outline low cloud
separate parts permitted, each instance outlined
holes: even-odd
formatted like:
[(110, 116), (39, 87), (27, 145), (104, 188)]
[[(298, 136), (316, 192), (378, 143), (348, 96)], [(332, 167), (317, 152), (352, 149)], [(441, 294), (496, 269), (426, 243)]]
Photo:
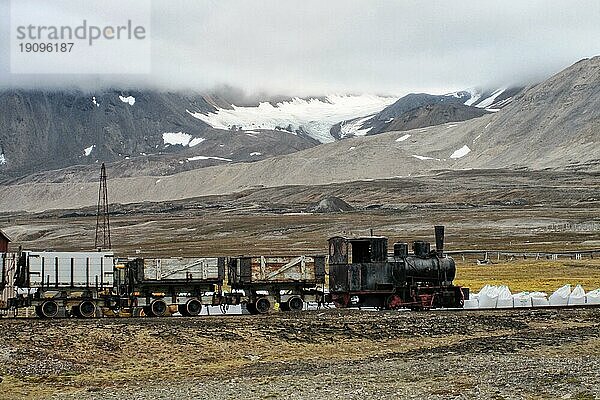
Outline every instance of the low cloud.
[(401, 94), (411, 91), (441, 92), (475, 86), (496, 86), (536, 82), (583, 58), (600, 54), (600, 2), (595, 0), (562, 2), (508, 0), (488, 2), (470, 0), (458, 2), (438, 1), (308, 0), (299, 1), (190, 0), (173, 0), (166, 2), (153, 1), (151, 32), (152, 56), (151, 73), (142, 75), (60, 75), (11, 75), (9, 64), (9, 6), (4, 0), (0, 6), (3, 17), (0, 32), (4, 40), (0, 48), (0, 87), (55, 88), (77, 87), (86, 91), (106, 87), (141, 88), (156, 88), (172, 90), (205, 90), (226, 85), (252, 93), (311, 95), (331, 93), (358, 93)]

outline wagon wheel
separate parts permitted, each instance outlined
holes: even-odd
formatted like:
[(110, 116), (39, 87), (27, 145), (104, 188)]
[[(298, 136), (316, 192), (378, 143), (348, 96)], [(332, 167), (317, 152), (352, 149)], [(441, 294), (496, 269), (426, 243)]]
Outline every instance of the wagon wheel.
[(290, 311), (302, 311), (304, 306), (304, 301), (299, 296), (295, 296), (290, 298), (287, 302), (287, 306)]
[(40, 305), (36, 307), (36, 313), (39, 317), (44, 318), (53, 318), (57, 316), (59, 308), (57, 303), (55, 301), (51, 300), (46, 300), (48, 301), (45, 301)]
[(74, 312), (77, 317), (84, 318), (91, 318), (95, 316), (97, 308), (95, 303), (89, 300), (85, 300), (81, 302), (74, 308)]
[(261, 314), (265, 314), (269, 312), (271, 308), (271, 303), (267, 298), (263, 297), (256, 300), (255, 305), (254, 305), (257, 312), (257, 313)]

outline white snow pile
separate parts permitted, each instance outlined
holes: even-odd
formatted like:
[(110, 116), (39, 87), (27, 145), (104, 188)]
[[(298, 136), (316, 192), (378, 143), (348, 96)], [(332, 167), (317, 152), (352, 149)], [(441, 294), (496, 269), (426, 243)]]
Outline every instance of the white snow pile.
[(193, 136), (189, 134), (181, 132), (168, 132), (162, 134), (164, 145), (180, 145), (184, 146), (193, 147), (201, 143), (207, 139), (203, 138), (193, 138)]
[(395, 140), (397, 142), (401, 142), (406, 140), (412, 136), (410, 134), (406, 134), (400, 137)]
[(195, 156), (193, 157), (187, 158), (187, 161), (207, 160), (211, 159), (223, 161), (233, 161), (230, 159), (220, 157), (206, 156)]
[(0, 165), (5, 165), (6, 163), (6, 158), (4, 153), (0, 153)]
[(363, 118), (356, 119), (351, 121), (345, 121), (341, 122), (340, 127), (340, 137), (343, 138), (354, 135), (355, 136), (365, 136), (372, 128), (363, 129), (362, 126), (364, 123), (373, 117), (373, 115), (370, 115)]
[(135, 104), (136, 99), (132, 96), (124, 97), (119, 95), (119, 98), (122, 102), (127, 103), (132, 106)]
[(471, 152), (471, 149), (466, 145), (464, 145), (464, 146), (457, 150), (453, 152), (450, 156), (450, 158), (455, 159), (461, 158)]
[[(191, 115), (218, 129), (240, 129), (244, 130), (267, 129), (271, 130), (291, 128), (292, 132), (301, 130), (323, 143), (335, 141), (330, 132), (331, 127), (341, 121), (354, 120), (358, 117), (374, 114), (396, 101), (397, 97), (386, 97), (371, 95), (330, 95), (323, 99), (312, 98), (308, 99), (294, 98), (288, 101), (280, 102), (274, 105), (268, 102), (264, 102), (252, 107), (234, 106), (230, 109), (218, 109), (212, 113), (206, 114), (185, 110)], [(345, 128), (346, 134), (354, 133), (352, 129), (364, 134), (356, 123)]]
[(92, 103), (97, 107), (99, 107), (100, 106), (98, 102), (97, 101), (95, 96), (93, 96), (92, 99)]
[(252, 152), (251, 151), (250, 156), (260, 156), (263, 154), (260, 152)]
[(411, 155), (411, 156), (420, 160), (433, 160), (434, 158), (426, 156), (415, 155)]
[(470, 94), (470, 98), (464, 104), (468, 106), (472, 106), (475, 103), (482, 97), (482, 93), (473, 88), (472, 88), (468, 90)]
[(92, 145), (88, 147), (83, 150), (85, 156), (89, 156), (95, 147), (95, 145)]
[(207, 139), (204, 138), (192, 138), (194, 139), (190, 140), (188, 145), (189, 147), (193, 147), (201, 143)]
[(503, 93), (506, 89), (504, 88), (500, 88), (495, 91), (487, 98), (483, 100), (476, 105), (476, 107), (480, 108), (484, 108), (486, 109), (495, 102), (495, 99)]
[(571, 285), (565, 285), (554, 292), (548, 297), (547, 293), (539, 292), (520, 292), (513, 295), (507, 286), (503, 286), (486, 285), (481, 289), (479, 293), (472, 293), (469, 299), (464, 301), (463, 309), (483, 309), (506, 308), (525, 308), (538, 307), (561, 306), (574, 306), (590, 304), (596, 304), (600, 305), (600, 288), (586, 293), (582, 286), (578, 284), (571, 292)]

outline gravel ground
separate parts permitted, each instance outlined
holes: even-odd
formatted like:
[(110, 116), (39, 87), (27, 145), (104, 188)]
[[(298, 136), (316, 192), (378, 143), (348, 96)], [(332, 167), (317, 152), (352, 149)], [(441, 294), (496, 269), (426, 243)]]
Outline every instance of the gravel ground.
[(294, 314), (278, 313), (267, 316), (219, 316), (195, 318), (68, 320), (45, 321), (28, 319), (0, 320), (0, 376), (0, 398), (145, 399), (220, 399), (233, 397), (286, 399), (323, 398), (409, 398), (554, 399), (558, 398), (589, 399), (600, 398), (600, 309), (543, 310), (404, 312), (380, 312), (352, 310), (323, 310)]

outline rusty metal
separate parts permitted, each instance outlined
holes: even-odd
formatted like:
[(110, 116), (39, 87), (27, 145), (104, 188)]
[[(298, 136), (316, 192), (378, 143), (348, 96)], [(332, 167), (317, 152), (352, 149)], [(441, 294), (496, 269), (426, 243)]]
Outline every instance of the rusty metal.
[(1, 230), (0, 231), (0, 254), (4, 253), (8, 253), (8, 248), (9, 244), (11, 241), (10, 237)]
[(317, 256), (281, 257), (265, 256), (258, 257), (240, 257), (230, 260), (229, 269), (229, 283), (234, 286), (249, 284), (299, 283), (308, 283), (315, 284), (324, 282), (325, 274), (325, 256)]

